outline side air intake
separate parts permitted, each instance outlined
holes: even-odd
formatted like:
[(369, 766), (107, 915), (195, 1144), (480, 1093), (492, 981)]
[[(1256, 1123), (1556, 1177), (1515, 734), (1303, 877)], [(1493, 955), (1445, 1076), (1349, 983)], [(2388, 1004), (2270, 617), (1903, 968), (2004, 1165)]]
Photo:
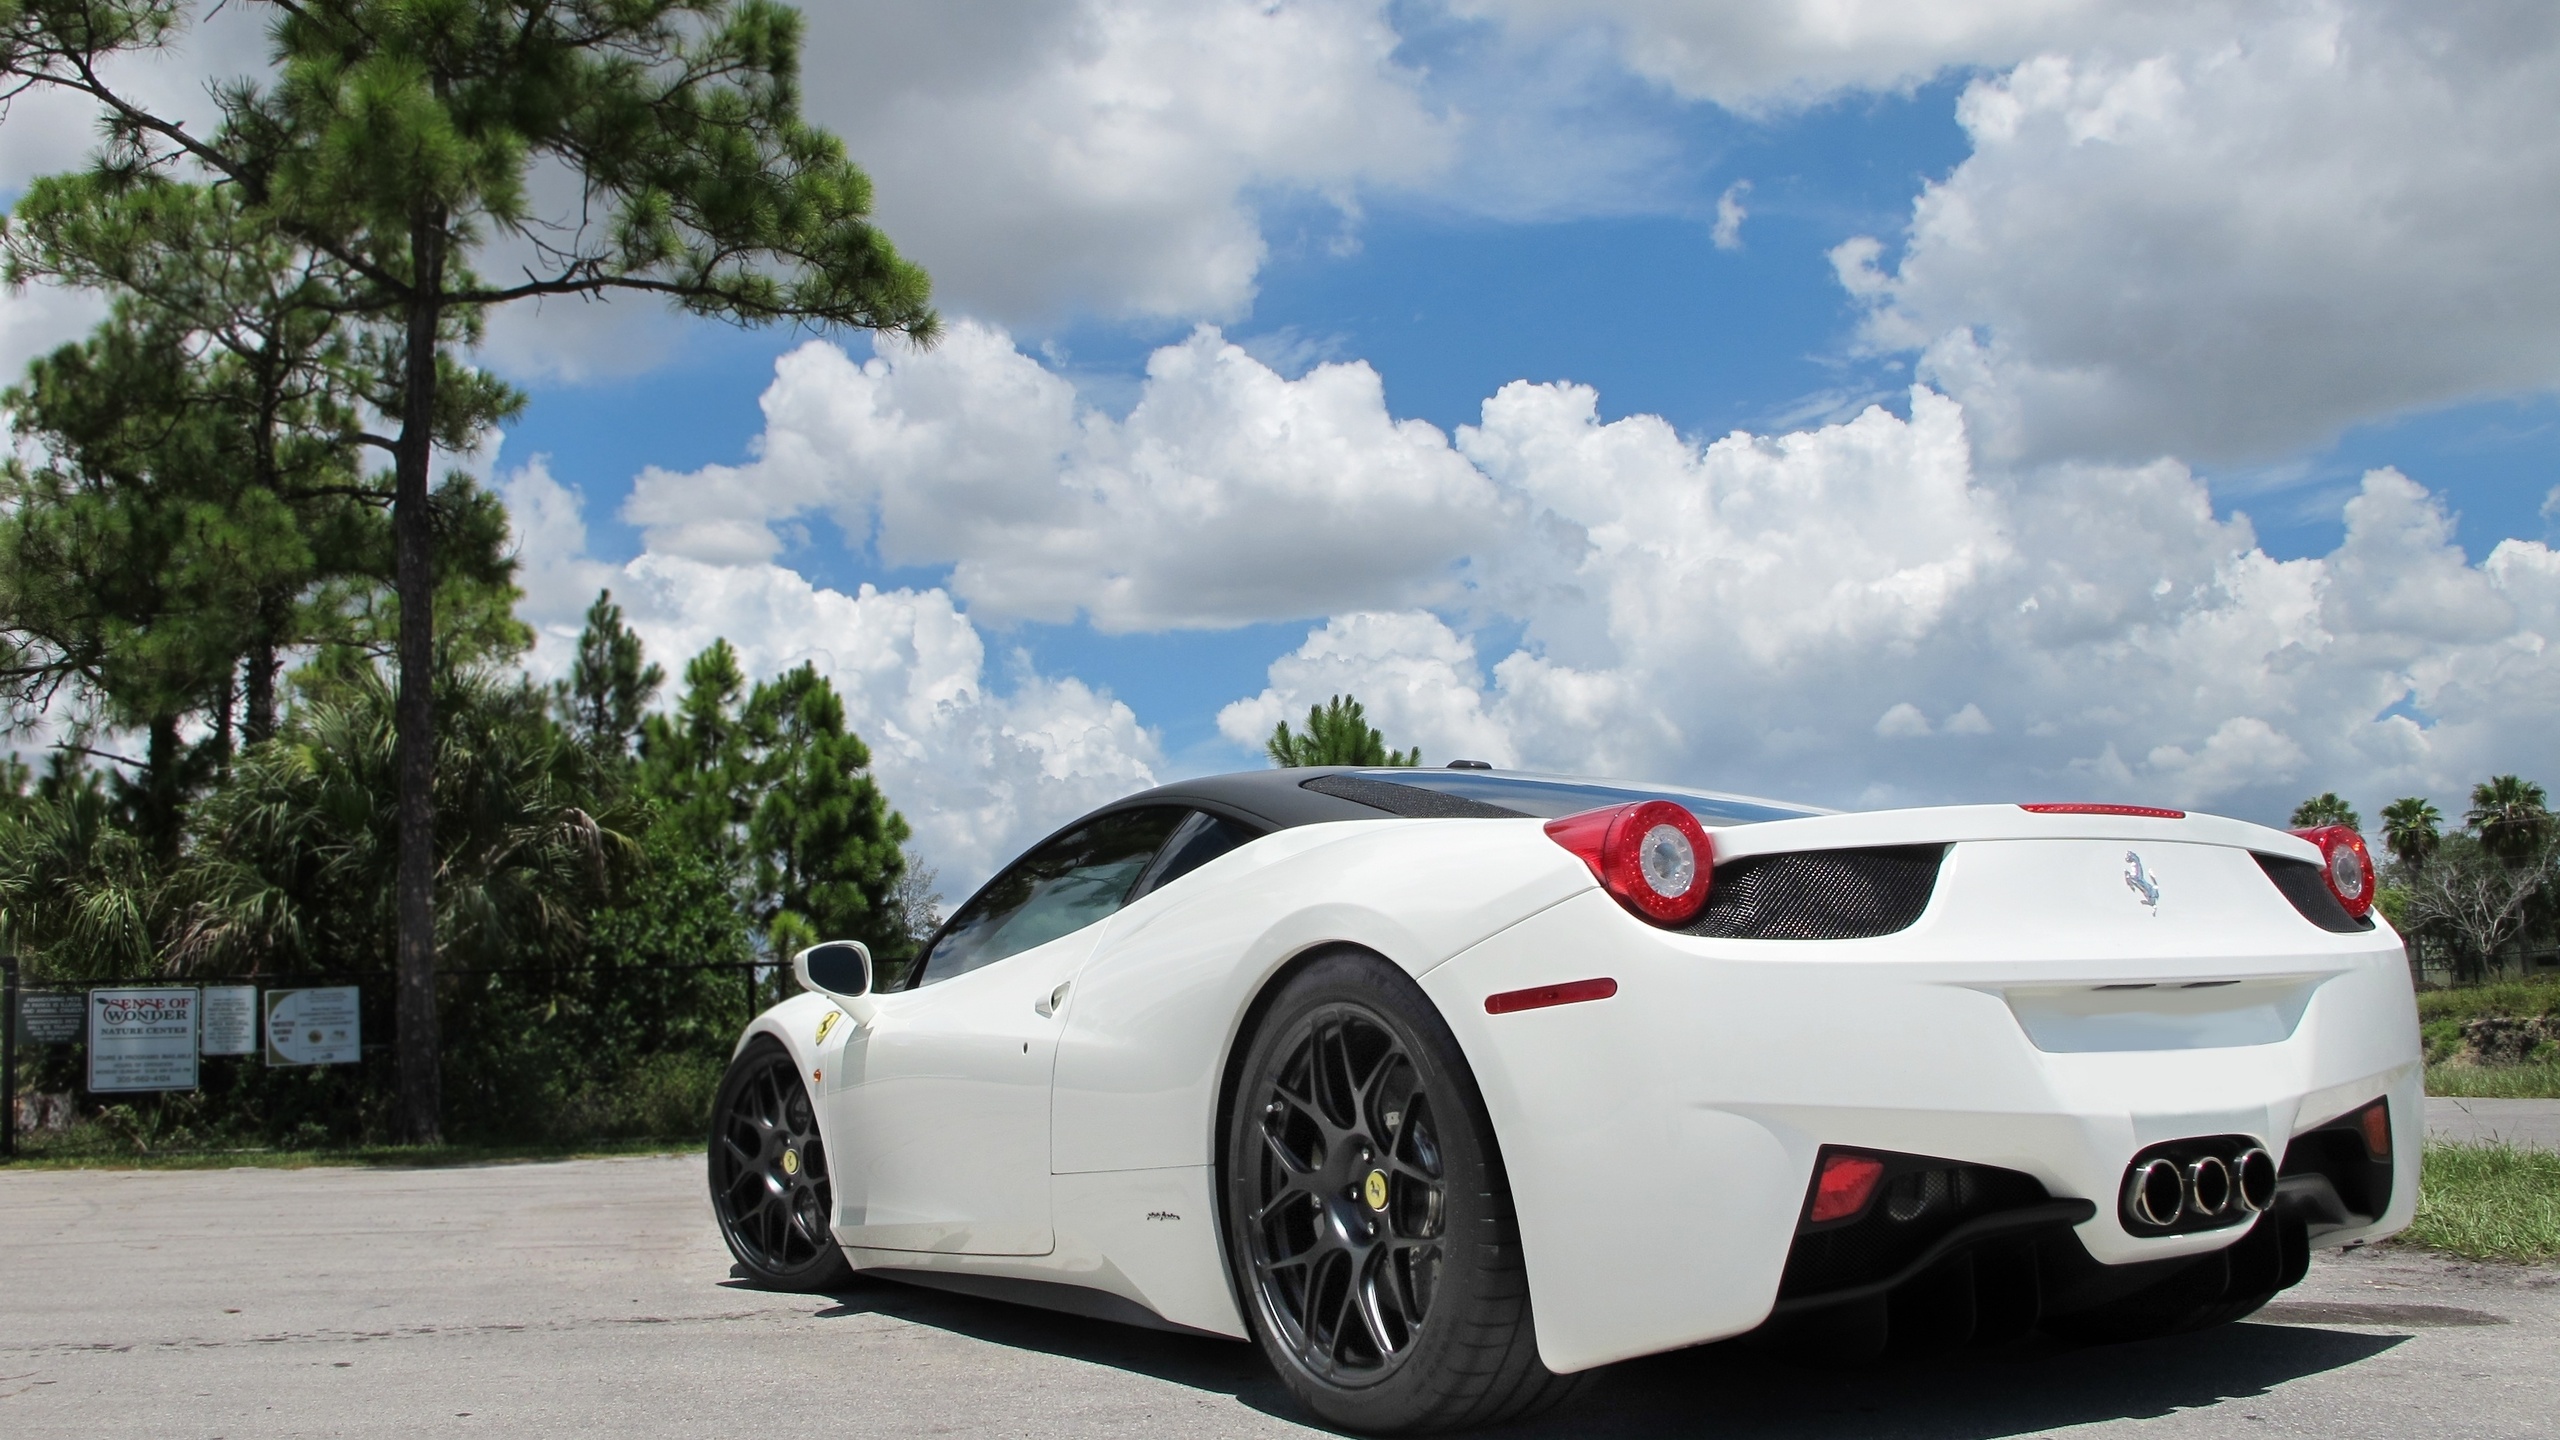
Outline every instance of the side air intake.
[(1948, 848), (1945, 844), (1827, 850), (1753, 856), (1717, 863), (1707, 906), (1697, 919), (1681, 929), (1688, 934), (1719, 938), (1823, 940), (1871, 938), (1896, 933), (1914, 924), (1928, 905)]

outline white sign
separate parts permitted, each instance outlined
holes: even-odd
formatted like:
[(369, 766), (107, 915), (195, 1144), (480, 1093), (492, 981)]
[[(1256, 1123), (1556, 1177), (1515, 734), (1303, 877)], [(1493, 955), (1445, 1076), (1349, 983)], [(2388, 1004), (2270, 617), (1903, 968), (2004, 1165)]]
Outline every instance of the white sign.
[(116, 988), (89, 991), (88, 1089), (94, 1093), (188, 1090), (197, 1088), (197, 1030), (199, 992), (191, 988)]
[(298, 990), (270, 990), (265, 997), (266, 1064), (272, 1065), (355, 1064), (361, 1057), (358, 987), (348, 986)]
[(254, 985), (238, 986), (209, 986), (204, 989), (199, 1054), (209, 1056), (250, 1055), (259, 1052), (257, 990)]

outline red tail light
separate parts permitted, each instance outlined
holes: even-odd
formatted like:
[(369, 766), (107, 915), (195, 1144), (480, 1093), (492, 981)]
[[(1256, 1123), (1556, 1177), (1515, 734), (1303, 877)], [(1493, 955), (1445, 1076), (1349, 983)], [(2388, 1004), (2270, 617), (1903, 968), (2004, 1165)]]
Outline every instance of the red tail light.
[(2377, 876), (2364, 838), (2352, 828), (2332, 825), (2291, 832), (2319, 847), (2323, 860), (2323, 876), (2332, 894), (2352, 917), (2363, 917), (2372, 909)]
[(1649, 800), (1587, 812), (1547, 822), (1545, 833), (1584, 860), (1606, 890), (1639, 916), (1662, 926), (1678, 926), (1695, 918), (1706, 902), (1712, 876), (1713, 854), (1709, 837), (1690, 810), (1671, 801)]
[(1850, 1152), (1826, 1151), (1822, 1159), (1806, 1221), (1817, 1224), (1853, 1217), (1864, 1210), (1872, 1198), (1885, 1167), (1879, 1158)]

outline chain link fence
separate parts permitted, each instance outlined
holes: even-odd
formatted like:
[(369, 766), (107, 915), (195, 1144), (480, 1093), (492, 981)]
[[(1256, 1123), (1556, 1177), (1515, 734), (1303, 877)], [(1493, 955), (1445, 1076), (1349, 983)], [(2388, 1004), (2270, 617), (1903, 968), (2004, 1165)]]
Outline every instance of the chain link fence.
[[(77, 984), (28, 976), (14, 956), (0, 961), (0, 1157), (74, 1138), (98, 1148), (312, 1147), (369, 1143), (384, 1137), (397, 1082), (395, 990), (388, 970), (223, 976), (143, 977)], [(441, 1072), (447, 1137), (474, 1142), (539, 1142), (583, 1139), (698, 1138), (729, 1045), (744, 1022), (784, 993), (783, 969), (768, 961), (455, 967), (439, 971)], [(100, 992), (140, 991), (187, 996), (188, 1053), (169, 1034), (152, 1041), (166, 1066), (135, 1065), (100, 1053), (128, 1042), (97, 1035)], [(294, 1039), (277, 1044), (278, 997), (352, 990), (352, 1034), (296, 1057)], [(248, 991), (253, 1043), (239, 1044), (241, 991)], [(142, 1083), (101, 1086), (101, 1068)]]

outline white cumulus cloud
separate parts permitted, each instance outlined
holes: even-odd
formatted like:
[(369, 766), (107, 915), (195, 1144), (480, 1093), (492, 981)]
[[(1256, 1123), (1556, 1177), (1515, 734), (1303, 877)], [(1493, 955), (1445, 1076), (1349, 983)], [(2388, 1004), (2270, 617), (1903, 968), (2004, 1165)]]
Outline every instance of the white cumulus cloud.
[(1267, 252), (1256, 204), (1265, 192), (1316, 197), (1354, 215), (1362, 188), (1414, 184), (1438, 173), (1453, 156), (1453, 126), (1422, 98), (1422, 77), (1397, 61), (1398, 37), (1380, 0), (975, 0), (921, 6), (901, 0), (850, 0), (807, 10), (806, 109), (839, 133), (876, 181), (877, 213), (886, 231), (933, 272), (944, 302), (967, 313), (1021, 324), (1047, 321), (1072, 310), (1137, 317), (1231, 318), (1245, 311)]
[(1156, 783), (1162, 752), (1129, 707), (1073, 678), (1040, 675), (1018, 660), (1001, 688), (991, 678), (985, 638), (942, 589), (882, 591), (866, 584), (851, 594), (813, 585), (795, 571), (767, 563), (719, 564), (649, 550), (620, 566), (590, 556), (579, 501), (537, 461), (511, 472), (500, 486), (512, 518), (526, 596), (519, 611), (539, 635), (530, 668), (544, 679), (566, 673), (587, 603), (608, 587), (653, 657), (678, 677), (684, 661), (720, 637), (730, 640), (750, 677), (767, 677), (806, 662), (828, 677), (845, 699), (848, 723), (869, 744), (881, 786), (917, 831), (915, 844), (955, 900), (1031, 840), (1098, 803)]
[(2279, 561), (2260, 549), (2245, 517), (2216, 518), (2202, 484), (2178, 464), (1987, 471), (1976, 465), (1960, 407), (1922, 388), (1905, 419), (1874, 409), (1845, 423), (1783, 436), (1687, 441), (1650, 416), (1602, 423), (1588, 389), (1513, 384), (1457, 444), (1531, 512), (1533, 541), (1478, 562), (1479, 595), (1519, 625), (1520, 643), (1483, 666), (1474, 635), (1427, 611), (1334, 617), (1271, 667), (1267, 688), (1221, 715), (1222, 730), (1240, 743), (1336, 691), (1358, 694), (1395, 743), (1546, 768), (1662, 778), (1854, 806), (1988, 798), (2149, 798), (2279, 818), (2307, 785), (2380, 801), (2407, 792), (2451, 797), (2492, 770), (2545, 767), (2555, 758), (2542, 717), (2560, 697), (2560, 557), (2538, 542), (2510, 539), (2476, 563), (2458, 549), (2440, 501), (2396, 470), (2371, 472), (2346, 512), (2346, 538), (2330, 555)]
[(1906, 89), (1952, 68), (2010, 64), (2051, 45), (2151, 34), (2189, 17), (2213, 17), (2230, 7), (2205, 0), (1844, 0), (1457, 0), (1455, 9), (1501, 21), (1516, 32), (1538, 37), (1599, 28), (1612, 38), (1624, 65), (1676, 93), (1752, 114), (1768, 114), (1814, 103), (1849, 91)]
[(1366, 363), (1322, 364), (1291, 381), (1209, 328), (1152, 356), (1138, 403), (1122, 421), (1084, 407), (1072, 386), (988, 327), (964, 322), (930, 350), (889, 342), (867, 363), (815, 342), (783, 358), (762, 401), (767, 421), (752, 464), (643, 474), (625, 510), (655, 550), (716, 563), (757, 563), (781, 552), (774, 524), (823, 509), (850, 535), (871, 536), (892, 565), (952, 565), (951, 588), (979, 614), (1057, 620), (1084, 614), (1105, 630), (1213, 627), (1358, 607), (1430, 601), (1453, 591), (1457, 560), (1492, 543), (1504, 514), (1494, 486), (1452, 451), (1436, 427), (1387, 415), (1380, 378)]
[(1897, 256), (1869, 237), (1834, 252), (1846, 287), (1867, 306), (1870, 344), (1921, 352), (1921, 374), (1966, 403), (1987, 454), (1999, 458), (2259, 460), (2319, 443), (2355, 423), (2460, 401), (2560, 386), (2560, 271), (2548, 262), (2550, 219), (2560, 201), (2560, 11), (2533, 2), (2436, 7), (2361, 0), (2314, 0), (2247, 10), (2232, 25), (2193, 25), (2137, 43), (2061, 44), (1969, 85), (1957, 106), (1973, 152), (1951, 175), (1922, 189)]
[(782, 362), (750, 464), (644, 476), (625, 511), (648, 535), (647, 563), (706, 587), (725, 569), (772, 582), (792, 518), (825, 512), (895, 565), (949, 566), (948, 604), (985, 617), (1086, 615), (1104, 630), (1154, 630), (1306, 617), (1314, 628), (1218, 718), (1221, 736), (1250, 756), (1274, 725), (1337, 693), (1358, 694), (1393, 741), (1436, 757), (1667, 778), (1847, 805), (2008, 795), (2147, 797), (2274, 814), (2306, 783), (2362, 795), (2453, 794), (2485, 772), (2532, 767), (2550, 747), (2533, 718), (2559, 700), (2560, 558), (2533, 540), (2466, 557), (2438, 497), (2395, 469), (2366, 475), (2331, 554), (2279, 560), (2179, 462), (2010, 464), (1982, 461), (1969, 406), (1922, 385), (1906, 406), (1788, 433), (1685, 437), (1655, 415), (1604, 421), (1597, 391), (1567, 383), (1504, 385), (1455, 436), (1391, 416), (1366, 365), (1324, 364), (1291, 381), (1207, 329), (1159, 351), (1125, 420), (1089, 409), (1069, 382), (986, 327), (964, 326), (933, 351), (893, 348), (864, 363), (817, 344)]

